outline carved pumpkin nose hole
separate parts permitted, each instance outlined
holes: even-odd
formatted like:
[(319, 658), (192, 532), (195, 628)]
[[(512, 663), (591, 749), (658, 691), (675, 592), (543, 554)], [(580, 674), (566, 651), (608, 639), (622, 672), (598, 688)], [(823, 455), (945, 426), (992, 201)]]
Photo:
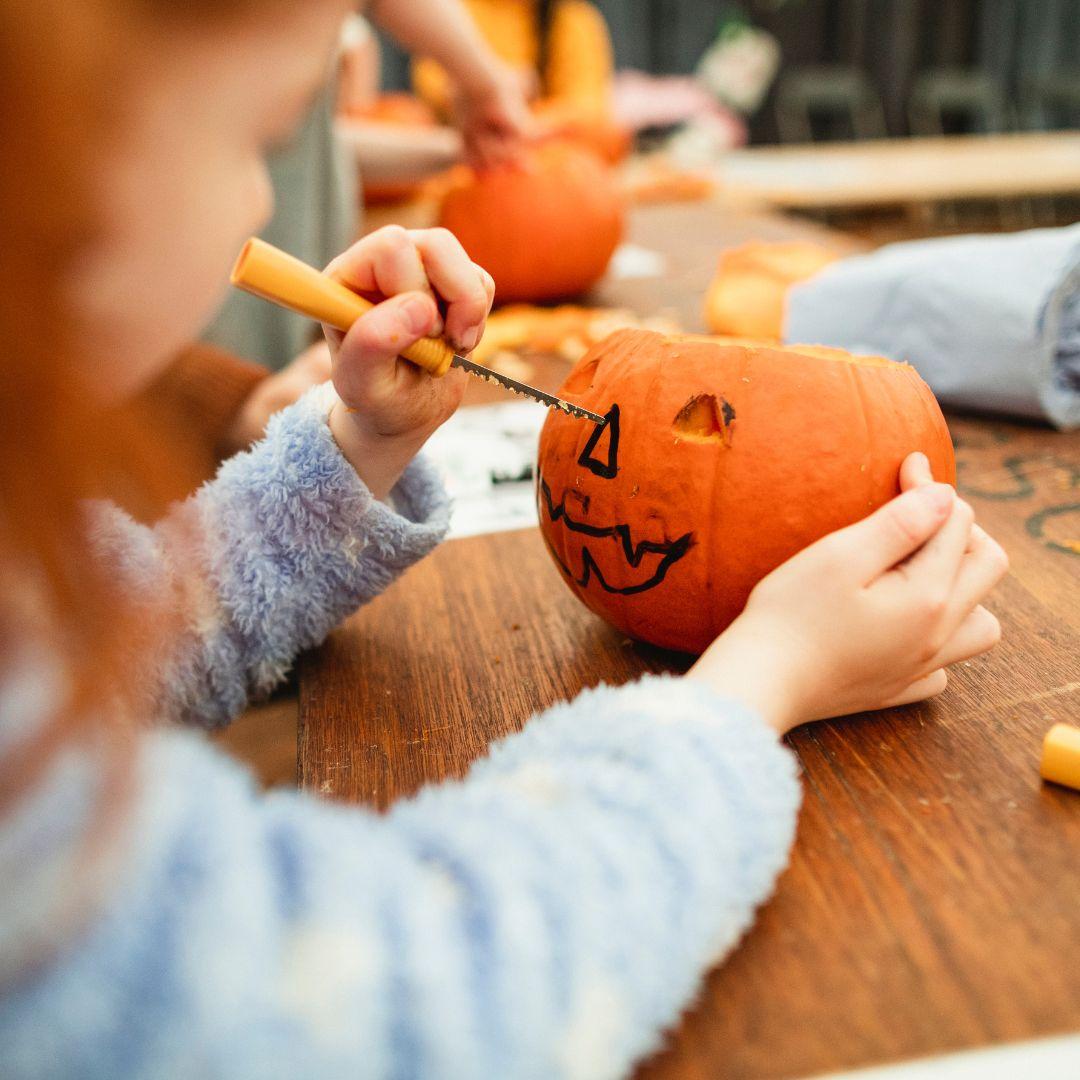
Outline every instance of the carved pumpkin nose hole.
[(672, 427), (675, 435), (680, 440), (700, 443), (717, 442), (727, 446), (731, 445), (732, 426), (735, 419), (735, 410), (726, 400), (707, 393), (701, 393), (690, 398), (675, 417)]
[(596, 358), (587, 362), (573, 372), (564, 384), (563, 391), (570, 394), (580, 394), (591, 388), (600, 362), (600, 358)]

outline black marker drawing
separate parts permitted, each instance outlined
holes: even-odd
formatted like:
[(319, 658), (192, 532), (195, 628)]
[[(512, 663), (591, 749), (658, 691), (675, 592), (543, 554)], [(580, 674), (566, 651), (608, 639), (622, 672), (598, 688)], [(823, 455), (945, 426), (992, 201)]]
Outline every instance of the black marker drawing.
[[(619, 407), (614, 403), (605, 417), (605, 425), (596, 426), (578, 459), (578, 463), (601, 478), (610, 479), (614, 478), (618, 470), (617, 459), (620, 432)], [(593, 456), (601, 438), (606, 434), (610, 437), (606, 461), (602, 461)]]
[[(1011, 486), (1003, 490), (980, 486), (967, 482), (966, 478), (969, 462), (962, 459), (957, 462), (958, 481), (957, 486), (961, 494), (997, 501), (1020, 500), (1031, 497), (1036, 491), (1036, 480), (1053, 470), (1060, 470), (1066, 475), (1068, 487), (1080, 487), (1080, 469), (1072, 462), (1050, 455), (1027, 455), (1009, 457), (1002, 460), (1001, 465), (1008, 475)], [(991, 477), (998, 475), (991, 469)]]
[(1075, 514), (1080, 521), (1080, 503), (1045, 508), (1028, 518), (1025, 524), (1029, 534), (1040, 541), (1047, 547), (1057, 552), (1080, 557), (1080, 541), (1076, 544), (1061, 543), (1045, 535), (1045, 525), (1048, 520), (1071, 514)]
[[(629, 525), (597, 526), (574, 520), (566, 511), (566, 498), (556, 506), (549, 487), (541, 476), (537, 485), (552, 523), (561, 521), (569, 531), (600, 539), (615, 538), (620, 542), (627, 565), (636, 569), (647, 555), (655, 554), (662, 556), (655, 571), (647, 580), (636, 585), (621, 588), (610, 585), (604, 578), (588, 547), (582, 546), (582, 575), (577, 578), (547, 543), (553, 557), (569, 578), (583, 589), (593, 577), (606, 592), (623, 595), (632, 595), (647, 591), (662, 582), (671, 566), (686, 555), (693, 543), (693, 533), (687, 533), (673, 541), (663, 543), (644, 541), (634, 545)], [(617, 406), (614, 410), (617, 419)]]

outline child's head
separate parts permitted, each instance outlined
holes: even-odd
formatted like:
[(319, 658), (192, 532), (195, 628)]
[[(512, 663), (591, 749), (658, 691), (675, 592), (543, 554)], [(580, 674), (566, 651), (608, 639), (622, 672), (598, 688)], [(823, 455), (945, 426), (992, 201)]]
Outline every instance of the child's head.
[(105, 141), (89, 165), (96, 195), (97, 235), (71, 267), (68, 298), (96, 360), (91, 377), (99, 388), (119, 397), (144, 380), (152, 362), (158, 363), (196, 336), (221, 299), (228, 269), (244, 239), (264, 224), (273, 206), (264, 159), (269, 150), (286, 142), (330, 76), (336, 33), (349, 4), (338, 0), (292, 3), (281, 0), (217, 0), (195, 5), (203, 14), (173, 0), (129, 0), (109, 6), (126, 10), (106, 94)]
[(0, 595), (0, 655), (7, 650), (13, 616), (8, 584), (24, 585), (28, 564), (43, 571), (44, 593), (35, 600), (84, 650), (97, 651), (115, 621), (113, 605), (80, 554), (78, 500), (100, 489), (109, 470), (140, 465), (145, 473), (172, 463), (160, 433), (105, 417), (101, 410), (145, 385), (200, 330), (224, 292), (231, 261), (245, 237), (263, 223), (272, 206), (262, 156), (287, 137), (330, 74), (335, 36), (350, 4), (343, 0), (18, 0), (0, 5), (0, 252)]

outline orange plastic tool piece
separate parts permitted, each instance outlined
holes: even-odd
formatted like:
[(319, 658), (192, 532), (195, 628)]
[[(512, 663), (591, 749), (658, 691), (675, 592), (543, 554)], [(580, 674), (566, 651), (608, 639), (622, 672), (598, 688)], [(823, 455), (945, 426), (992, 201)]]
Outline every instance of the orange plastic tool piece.
[(1080, 728), (1059, 722), (1051, 728), (1044, 739), (1040, 772), (1044, 779), (1080, 790)]
[[(232, 284), (248, 292), (346, 332), (358, 318), (375, 305), (345, 286), (298, 259), (257, 238), (248, 240), (237, 259), (231, 275)], [(454, 359), (454, 352), (444, 341), (426, 337), (404, 350), (402, 356), (437, 377), (445, 376)]]

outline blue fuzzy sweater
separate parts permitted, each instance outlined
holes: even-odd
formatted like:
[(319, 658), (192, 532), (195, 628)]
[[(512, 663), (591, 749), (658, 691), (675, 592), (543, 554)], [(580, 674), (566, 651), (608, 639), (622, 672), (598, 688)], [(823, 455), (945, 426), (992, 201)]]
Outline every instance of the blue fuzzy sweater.
[[(288, 792), (262, 795), (244, 770), (179, 724), (149, 729), (137, 740), (122, 821), (102, 824), (101, 791), (111, 782), (92, 742), (62, 751), (0, 825), (0, 1077), (29, 1077), (347, 1077), (511, 1080), (622, 1077), (690, 1003), (704, 972), (732, 949), (786, 862), (800, 797), (794, 760), (757, 717), (685, 680), (650, 677), (630, 686), (592, 690), (537, 717), (474, 766), (465, 780), (432, 787), (381, 816)], [(224, 465), (216, 479), (154, 529), (142, 528), (113, 508), (98, 508), (96, 539), (133, 593), (175, 594), (187, 617), (177, 647), (133, 674), (154, 687), (160, 715), (218, 725), (281, 678), (292, 659), (434, 546), (446, 528), (447, 506), (438, 484), (419, 460), (408, 469), (389, 506), (375, 502), (337, 450), (325, 422), (327, 394), (316, 391), (274, 420), (263, 442)], [(63, 692), (62, 674), (30, 646), (0, 682), (0, 755), (33, 733)]]

